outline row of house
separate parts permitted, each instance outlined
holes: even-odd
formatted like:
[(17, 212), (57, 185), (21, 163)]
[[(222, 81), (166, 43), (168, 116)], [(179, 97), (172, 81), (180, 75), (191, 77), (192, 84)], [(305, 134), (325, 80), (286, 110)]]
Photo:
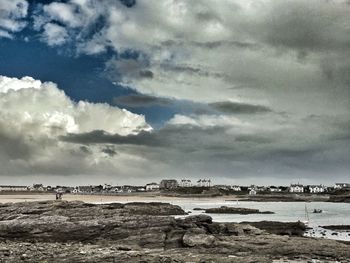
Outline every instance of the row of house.
[(10, 192), (17, 192), (34, 191), (39, 191), (41, 192), (48, 191), (48, 188), (49, 188), (50, 191), (50, 187), (44, 187), (42, 184), (33, 184), (32, 186), (14, 185), (0, 185), (0, 193), (1, 191)]
[(173, 179), (165, 179), (160, 182), (160, 189), (170, 189), (178, 187), (196, 187), (194, 186), (201, 187), (211, 187), (212, 184), (211, 179), (201, 179), (197, 180), (194, 184), (190, 179), (182, 179), (178, 182), (177, 180)]
[(327, 187), (323, 185), (313, 185), (291, 184), (289, 187), (285, 186), (260, 186), (252, 185), (248, 187), (247, 186), (233, 185), (211, 185), (211, 179), (199, 179), (193, 185), (191, 180), (187, 179), (181, 179), (179, 182), (174, 179), (165, 179), (158, 183), (154, 182), (146, 184), (145, 186), (135, 186), (129, 185), (117, 186), (113, 186), (109, 184), (99, 185), (75, 186), (77, 187), (65, 186), (57, 186), (53, 187), (49, 186), (43, 186), (43, 184), (34, 184), (31, 186), (9, 185), (0, 185), (0, 191), (7, 192), (40, 191), (38, 192), (56, 192), (80, 194), (81, 193), (85, 194), (102, 193), (126, 193), (150, 191), (168, 190), (180, 187), (212, 187), (223, 190), (238, 192), (248, 192), (253, 195), (259, 192), (280, 192), (303, 193), (323, 193), (335, 190), (339, 190), (343, 189), (350, 190), (350, 183), (337, 183), (332, 187)]

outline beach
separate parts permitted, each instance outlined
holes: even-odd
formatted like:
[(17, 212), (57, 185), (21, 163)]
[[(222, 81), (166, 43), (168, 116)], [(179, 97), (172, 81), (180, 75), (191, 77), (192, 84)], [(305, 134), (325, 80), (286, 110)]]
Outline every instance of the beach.
[[(63, 200), (70, 201), (81, 201), (91, 203), (122, 202), (120, 203), (140, 201), (147, 202), (168, 202), (186, 200), (211, 200), (224, 201), (230, 199), (234, 199), (237, 197), (232, 195), (228, 196), (221, 196), (206, 198), (187, 198), (183, 197), (161, 196), (159, 194), (155, 194), (151, 192), (147, 193), (124, 195), (87, 195), (63, 194)], [(55, 200), (55, 193), (46, 193), (40, 194), (36, 193), (28, 194), (19, 194), (15, 193), (11, 194), (5, 193), (7, 194), (0, 194), (0, 203), (4, 203), (11, 202), (15, 203), (19, 202), (42, 201)]]

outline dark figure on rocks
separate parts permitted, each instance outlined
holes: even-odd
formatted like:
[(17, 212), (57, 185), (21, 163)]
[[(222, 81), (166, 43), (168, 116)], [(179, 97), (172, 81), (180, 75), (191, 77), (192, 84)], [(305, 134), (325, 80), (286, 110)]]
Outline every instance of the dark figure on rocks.
[(62, 200), (62, 198), (63, 194), (61, 193), (56, 193), (56, 200)]

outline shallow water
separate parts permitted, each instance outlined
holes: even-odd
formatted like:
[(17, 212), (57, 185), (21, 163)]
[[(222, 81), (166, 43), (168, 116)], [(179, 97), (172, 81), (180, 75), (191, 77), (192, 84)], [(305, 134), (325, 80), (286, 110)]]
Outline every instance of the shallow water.
[[(304, 235), (315, 237), (350, 241), (350, 232), (346, 231), (335, 231), (323, 229), (321, 226), (328, 225), (350, 225), (350, 203), (344, 203), (314, 202), (309, 203), (299, 202), (248, 202), (228, 201), (213, 199), (179, 199), (181, 200), (163, 201), (182, 207), (186, 212), (191, 211), (190, 215), (194, 215), (204, 213), (203, 211), (196, 211), (192, 208), (211, 208), (223, 206), (228, 206), (259, 209), (261, 211), (271, 211), (275, 214), (253, 214), (247, 215), (225, 214), (208, 214), (217, 222), (231, 222), (254, 221), (264, 221), (262, 220), (287, 222), (306, 221), (308, 216), (308, 225), (311, 229)], [(323, 213), (313, 213), (314, 208), (323, 210)], [(305, 211), (305, 205), (306, 209), (307, 213)]]
[[(261, 220), (288, 222), (304, 221), (308, 219), (305, 214), (305, 205), (307, 209), (309, 218), (309, 226), (313, 228), (305, 234), (308, 236), (350, 241), (350, 231), (338, 231), (326, 230), (318, 226), (331, 225), (350, 225), (350, 203), (310, 202), (312, 203), (296, 202), (248, 202), (226, 201), (221, 198), (180, 198), (145, 196), (105, 196), (83, 195), (69, 195), (64, 195), (64, 200), (72, 201), (79, 200), (91, 203), (105, 203), (118, 202), (122, 203), (129, 202), (165, 202), (181, 206), (186, 212), (191, 211), (190, 215), (194, 215), (202, 213), (204, 211), (194, 211), (193, 208), (211, 208), (223, 206), (229, 206), (259, 209), (261, 211), (272, 211), (276, 214), (256, 214), (246, 215), (224, 214), (208, 214), (217, 222), (231, 222), (254, 221), (263, 221)], [(55, 194), (45, 194), (37, 195), (29, 194), (27, 195), (0, 195), (0, 203), (11, 202), (35, 201), (54, 200)], [(311, 213), (315, 209), (320, 209), (324, 212), (317, 214)]]

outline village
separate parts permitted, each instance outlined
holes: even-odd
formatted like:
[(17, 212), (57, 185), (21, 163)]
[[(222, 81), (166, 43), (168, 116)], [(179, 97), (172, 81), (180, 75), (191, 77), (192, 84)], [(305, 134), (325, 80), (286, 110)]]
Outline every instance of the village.
[(248, 186), (238, 185), (225, 185), (213, 184), (211, 179), (200, 179), (193, 182), (189, 179), (183, 179), (179, 180), (173, 179), (164, 179), (159, 182), (152, 182), (142, 186), (126, 185), (117, 186), (109, 184), (75, 186), (45, 186), (42, 184), (34, 184), (30, 186), (20, 185), (0, 185), (0, 193), (21, 193), (25, 192), (30, 193), (58, 193), (81, 194), (106, 194), (110, 195), (127, 194), (147, 192), (178, 192), (187, 193), (214, 190), (228, 194), (244, 194), (253, 196), (259, 194), (271, 194), (275, 193), (286, 194), (290, 193), (321, 194), (333, 193), (337, 191), (350, 191), (350, 183), (336, 183), (332, 186), (326, 186), (322, 184), (316, 185), (305, 185), (298, 183), (287, 186), (266, 186), (252, 185)]

